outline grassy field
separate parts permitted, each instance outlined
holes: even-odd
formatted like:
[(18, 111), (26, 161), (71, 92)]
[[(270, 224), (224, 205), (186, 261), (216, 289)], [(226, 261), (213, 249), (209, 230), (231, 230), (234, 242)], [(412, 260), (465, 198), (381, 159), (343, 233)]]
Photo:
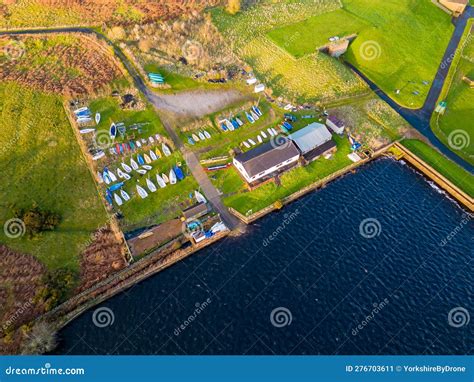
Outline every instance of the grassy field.
[[(401, 104), (408, 107), (417, 108), (422, 106), (454, 28), (448, 15), (428, 1), (400, 0), (396, 1), (351, 0), (342, 0), (343, 8), (318, 15), (314, 15), (291, 25), (288, 21), (267, 33), (280, 47), (296, 57), (305, 57), (314, 53), (315, 49), (327, 42), (328, 38), (335, 35), (342, 36), (354, 33), (358, 34), (345, 56), (348, 61), (358, 68), (394, 99)], [(427, 81), (426, 86), (422, 81)], [(400, 93), (396, 94), (398, 88)]]
[(83, 245), (89, 241), (91, 233), (105, 224), (107, 220), (107, 216), (95, 189), (94, 183), (81, 154), (71, 127), (65, 115), (60, 98), (26, 89), (12, 83), (0, 84), (0, 178), (0, 222), (2, 226), (12, 217), (12, 208), (30, 208), (35, 205), (44, 210), (55, 212), (61, 216), (61, 223), (55, 231), (41, 233), (37, 238), (28, 239), (26, 235), (21, 238), (10, 239), (5, 236), (3, 228), (0, 232), (0, 241), (13, 249), (34, 255), (49, 268), (67, 267), (71, 269), (78, 269), (78, 254)]
[(203, 88), (208, 88), (212, 87), (212, 84), (201, 82), (189, 77), (167, 70), (161, 66), (154, 64), (148, 64), (144, 66), (144, 70), (148, 73), (148, 72), (159, 73), (163, 75), (166, 84), (170, 86), (170, 88), (161, 90), (160, 88), (157, 88), (158, 91), (170, 92)]
[[(235, 209), (244, 215), (254, 213), (291, 194), (347, 166), (352, 163), (347, 156), (351, 151), (348, 139), (345, 137), (333, 136), (337, 146), (337, 152), (330, 159), (320, 158), (309, 165), (304, 167), (299, 167), (289, 171), (281, 176), (281, 186), (278, 187), (272, 183), (262, 186), (255, 190), (250, 192), (245, 192), (241, 189), (236, 193), (224, 199), (224, 204)], [(232, 172), (226, 176), (226, 183), (232, 183), (233, 187), (240, 186), (236, 179), (238, 175), (233, 168)], [(221, 184), (221, 190), (228, 190), (226, 184)], [(220, 179), (218, 178), (216, 182), (222, 182), (223, 175), (219, 175)]]
[(473, 20), (467, 27), (465, 35), (461, 43), (462, 48), (459, 52), (453, 63), (442, 93), (439, 99), (447, 102), (447, 107), (445, 115), (433, 114), (431, 123), (434, 131), (442, 141), (443, 141), (459, 155), (472, 164), (474, 164), (474, 146), (472, 143), (474, 139), (474, 89), (470, 88), (468, 84), (463, 81), (463, 77), (467, 77), (474, 81), (474, 34), (471, 30), (474, 23)]
[[(300, 0), (298, 1), (264, 1), (234, 16), (228, 14), (222, 9), (218, 8), (211, 10), (214, 22), (223, 35), (232, 45), (236, 53), (252, 66), (258, 77), (265, 83), (272, 88), (276, 95), (283, 95), (287, 98), (299, 101), (313, 101), (334, 99), (339, 96), (357, 94), (366, 90), (366, 86), (347, 68), (343, 64), (320, 53), (316, 53), (297, 59), (276, 44), (267, 36), (267, 32), (278, 26), (301, 21), (308, 17), (337, 9), (337, 3), (327, 0), (318, 1), (310, 0)], [(290, 45), (300, 37), (295, 38), (284, 42)]]
[(474, 196), (474, 176), (473, 176), (455, 163), (445, 157), (436, 150), (427, 144), (421, 141), (412, 139), (404, 139), (401, 143), (416, 155), (420, 157), (423, 160), (472, 197)]
[(335, 36), (343, 37), (358, 33), (369, 26), (364, 20), (342, 9), (338, 9), (321, 15), (311, 17), (303, 21), (270, 30), (267, 34), (275, 43), (283, 48), (297, 58), (300, 58), (308, 54), (314, 53), (316, 49), (329, 43), (329, 38)]
[[(136, 184), (140, 185), (148, 191), (146, 184), (147, 176), (157, 186), (156, 174), (169, 174), (170, 169), (175, 165), (179, 164), (185, 173), (187, 172), (184, 161), (180, 153), (175, 150), (170, 157), (165, 157), (162, 152), (161, 144), (155, 142), (134, 152), (119, 156), (113, 156), (106, 150), (108, 156), (107, 167), (116, 174), (116, 170), (122, 161), (130, 165), (131, 156), (137, 161), (137, 154), (148, 153), (150, 149), (156, 150), (158, 148), (162, 155), (160, 159), (152, 163), (153, 169), (144, 176), (134, 172), (131, 179), (125, 183), (124, 189), (133, 198), (119, 207), (114, 204), (115, 208), (124, 216), (120, 223), (125, 231), (131, 230), (147, 225), (157, 224), (180, 215), (181, 209), (189, 205), (192, 201), (189, 197), (189, 193), (198, 188), (197, 182), (190, 174), (183, 180), (174, 185), (170, 185), (153, 193), (149, 192), (149, 196), (145, 200), (139, 197), (136, 190)], [(106, 97), (95, 100), (90, 103), (91, 112), (100, 112), (102, 117), (98, 129), (98, 135), (108, 138), (108, 132), (111, 122), (124, 122), (127, 127), (137, 123), (146, 123), (141, 132), (128, 129), (124, 138), (117, 136), (115, 143), (129, 142), (131, 140), (146, 139), (157, 134), (166, 137), (166, 132), (158, 116), (152, 107), (148, 106), (143, 111), (124, 110), (120, 108), (116, 99), (111, 97)], [(98, 171), (102, 171), (106, 163), (99, 163)], [(104, 193), (106, 185), (102, 186)]]

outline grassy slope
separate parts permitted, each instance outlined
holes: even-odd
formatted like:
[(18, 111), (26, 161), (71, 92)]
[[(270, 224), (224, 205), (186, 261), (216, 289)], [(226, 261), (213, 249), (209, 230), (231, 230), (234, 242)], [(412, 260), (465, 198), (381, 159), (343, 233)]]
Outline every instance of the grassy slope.
[(276, 95), (283, 95), (287, 98), (303, 102), (336, 98), (338, 96), (360, 93), (366, 89), (365, 85), (358, 79), (343, 65), (339, 62), (319, 53), (297, 60), (270, 40), (266, 34), (270, 30), (285, 23), (298, 22), (309, 16), (333, 10), (338, 6), (335, 2), (326, 0), (316, 3), (310, 0), (301, 0), (296, 2), (278, 1), (274, 3), (262, 2), (234, 16), (230, 16), (221, 9), (213, 9), (212, 14), (214, 22), (224, 36), (232, 43), (235, 50), (240, 56), (252, 66), (259, 78), (274, 90)]
[[(469, 87), (462, 79), (465, 75), (474, 80), (474, 33), (468, 33), (474, 24), (474, 20), (468, 24), (462, 44), (464, 48), (456, 58), (453, 63), (442, 93), (439, 100), (445, 100), (448, 105), (447, 109), (444, 115), (438, 117), (438, 114), (433, 114), (432, 121), (432, 126), (434, 131), (438, 136), (442, 140), (449, 146), (448, 140), (449, 134), (456, 130), (462, 130), (470, 136), (470, 142), (474, 141), (474, 90)], [(474, 145), (469, 144), (461, 150), (456, 151), (456, 153), (474, 165)]]
[(328, 160), (320, 158), (309, 165), (305, 167), (298, 167), (284, 174), (281, 178), (282, 185), (278, 187), (271, 183), (263, 186), (251, 192), (242, 192), (228, 197), (224, 199), (224, 203), (228, 206), (233, 208), (244, 214), (250, 211), (254, 213), (291, 194), (310, 184), (327, 176), (338, 170), (347, 166), (352, 162), (346, 157), (350, 152), (350, 146), (347, 138), (344, 137), (334, 136), (338, 148), (337, 152), (332, 158)]
[(0, 241), (17, 250), (33, 254), (50, 268), (67, 266), (74, 269), (78, 267), (78, 251), (90, 238), (90, 234), (105, 223), (107, 219), (105, 211), (99, 199), (92, 179), (81, 154), (74, 136), (63, 110), (61, 101), (58, 97), (44, 94), (25, 89), (13, 84), (1, 84), (0, 89), (0, 178), (0, 222), (3, 226), (4, 222), (12, 217), (11, 205), (21, 208), (27, 208), (36, 203), (40, 208), (58, 213), (62, 216), (62, 222), (56, 231), (43, 233), (36, 239), (30, 240), (25, 237), (21, 239), (9, 239), (4, 236), (3, 229), (0, 233)]
[(312, 53), (318, 48), (329, 43), (329, 38), (336, 35), (340, 37), (347, 36), (359, 32), (368, 26), (364, 21), (357, 17), (342, 9), (338, 9), (321, 15), (311, 17), (304, 21), (271, 30), (267, 34), (274, 42), (296, 57), (299, 58)]
[(193, 89), (202, 88), (212, 87), (211, 84), (206, 83), (197, 81), (189, 77), (184, 76), (174, 72), (169, 71), (158, 65), (154, 64), (147, 64), (144, 68), (146, 72), (161, 73), (165, 79), (165, 83), (171, 86), (171, 89), (165, 89), (164, 92), (174, 91), (189, 90)]
[(445, 157), (436, 150), (427, 144), (421, 141), (412, 139), (404, 139), (402, 144), (439, 172), (472, 197), (474, 196), (474, 177), (456, 164)]
[[(432, 81), (454, 28), (451, 24), (450, 17), (428, 1), (397, 0), (393, 1), (353, 0), (343, 0), (344, 8), (335, 12), (330, 12), (308, 18), (306, 21), (276, 29), (269, 34), (286, 50), (297, 57), (312, 53), (314, 49), (326, 42), (328, 37), (335, 35), (341, 36), (358, 32), (358, 36), (351, 45), (346, 55), (347, 60), (363, 72), (399, 103), (412, 108), (421, 107), (430, 88), (421, 81)], [(374, 48), (376, 53), (371, 60), (370, 46)], [(395, 89), (401, 89), (400, 95), (395, 94)], [(418, 91), (420, 95), (414, 95), (413, 91)]]

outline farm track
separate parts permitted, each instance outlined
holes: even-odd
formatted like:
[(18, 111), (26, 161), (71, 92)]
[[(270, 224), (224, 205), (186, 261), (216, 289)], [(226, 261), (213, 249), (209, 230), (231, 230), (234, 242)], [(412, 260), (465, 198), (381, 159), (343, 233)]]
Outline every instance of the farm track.
[[(106, 42), (113, 49), (114, 53), (120, 60), (131, 77), (136, 87), (156, 109), (159, 112), (175, 112), (176, 106), (169, 103), (165, 97), (159, 96), (150, 90), (140, 75), (138, 70), (130, 61), (120, 48), (104, 35), (90, 28), (82, 27), (68, 27), (65, 28), (25, 29), (9, 31), (0, 31), (0, 35), (35, 35), (50, 34), (81, 33), (94, 35), (101, 40)], [(231, 230), (244, 231), (244, 226), (238, 219), (234, 217), (224, 205), (218, 191), (210, 181), (195, 154), (186, 150), (182, 142), (169, 119), (161, 114), (163, 124), (177, 149), (181, 151), (191, 172), (199, 184), (206, 197), (213, 207), (220, 215), (223, 221)]]

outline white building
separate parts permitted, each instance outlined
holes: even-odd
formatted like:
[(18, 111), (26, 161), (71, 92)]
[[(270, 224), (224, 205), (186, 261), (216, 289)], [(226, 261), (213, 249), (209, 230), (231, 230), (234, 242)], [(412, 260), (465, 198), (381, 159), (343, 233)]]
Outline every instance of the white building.
[(234, 157), (233, 164), (243, 177), (249, 183), (253, 183), (263, 178), (268, 177), (279, 171), (296, 164), (301, 154), (293, 142), (283, 137), (279, 143), (269, 142)]
[(334, 116), (331, 115), (327, 117), (326, 124), (334, 133), (341, 135), (344, 133), (345, 125), (343, 121)]

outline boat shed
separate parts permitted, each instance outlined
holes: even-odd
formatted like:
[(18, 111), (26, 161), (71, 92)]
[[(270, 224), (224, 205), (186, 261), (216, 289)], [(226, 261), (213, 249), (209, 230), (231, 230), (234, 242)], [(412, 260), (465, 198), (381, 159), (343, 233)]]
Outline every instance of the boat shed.
[(194, 205), (182, 211), (185, 221), (189, 221), (197, 219), (209, 213), (209, 207), (207, 203), (202, 203), (202, 202)]
[(297, 163), (300, 156), (300, 153), (293, 141), (283, 137), (261, 145), (244, 153), (236, 155), (233, 160), (233, 164), (245, 180), (250, 184), (269, 177), (278, 172), (281, 172)]
[(325, 125), (314, 122), (290, 135), (288, 138), (292, 140), (296, 145), (305, 159), (310, 161), (316, 159), (320, 156), (336, 149), (336, 145), (332, 138), (332, 135)]

